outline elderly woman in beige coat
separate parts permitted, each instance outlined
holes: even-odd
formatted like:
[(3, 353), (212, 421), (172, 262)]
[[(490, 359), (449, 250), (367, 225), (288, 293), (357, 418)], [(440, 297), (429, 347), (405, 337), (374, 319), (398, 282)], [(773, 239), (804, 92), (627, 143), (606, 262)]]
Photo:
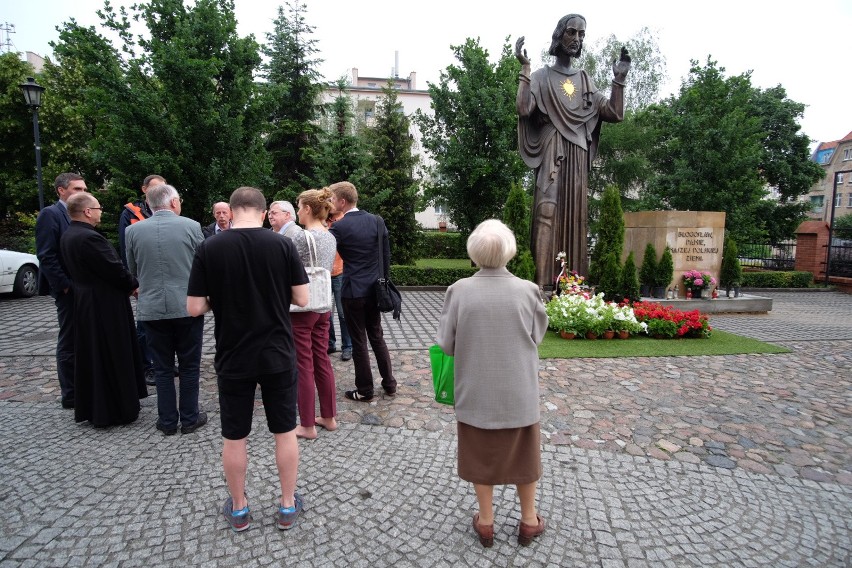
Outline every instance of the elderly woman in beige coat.
[(483, 547), (492, 547), (494, 530), (493, 485), (512, 484), (517, 486), (521, 509), (518, 542), (525, 547), (545, 531), (545, 522), (536, 512), (535, 501), (537, 480), (541, 477), (541, 455), (537, 345), (542, 341), (547, 327), (547, 318), (538, 288), (534, 283), (516, 278), (505, 267), (517, 250), (514, 234), (506, 225), (496, 220), (488, 220), (478, 225), (467, 241), (468, 256), (480, 269), (474, 276), (458, 281), (447, 289), (436, 341), (446, 353), (455, 356), (455, 407), (458, 426), (458, 475), (474, 485), (480, 511), (473, 516), (473, 527)]

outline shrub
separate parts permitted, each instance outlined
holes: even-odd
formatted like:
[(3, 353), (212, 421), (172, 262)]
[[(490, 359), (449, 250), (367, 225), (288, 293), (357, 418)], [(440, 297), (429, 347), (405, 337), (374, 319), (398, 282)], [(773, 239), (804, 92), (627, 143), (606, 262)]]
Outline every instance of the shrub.
[(655, 285), (657, 269), (657, 255), (656, 250), (652, 243), (648, 243), (646, 246), (639, 274), (639, 281), (642, 286), (652, 287)]
[(508, 263), (507, 268), (511, 273), (520, 278), (525, 280), (534, 281), (535, 277), (535, 265), (532, 257), (531, 252), (528, 248), (524, 248)]
[(635, 265), (633, 252), (630, 252), (621, 270), (620, 279), (620, 292), (622, 296), (619, 300), (623, 298), (632, 302), (639, 301), (640, 297), (639, 288), (639, 282)]
[(799, 271), (770, 271), (765, 272), (744, 272), (742, 275), (741, 286), (753, 288), (807, 288), (813, 281), (813, 275), (811, 272)]
[(655, 286), (660, 287), (667, 287), (671, 284), (674, 274), (674, 267), (672, 254), (670, 248), (666, 246), (665, 250), (657, 267), (656, 276), (654, 283)]
[(451, 232), (423, 231), (421, 237), (418, 258), (445, 258), (452, 259), (467, 258), (466, 244), (466, 240), (462, 238), (461, 233)]
[(620, 269), (614, 253), (607, 251), (602, 260), (602, 265), (599, 272), (599, 281), (597, 290), (603, 292), (607, 301), (621, 301), (623, 293), (620, 288)]
[(737, 283), (742, 283), (742, 269), (738, 257), (738, 250), (736, 242), (731, 238), (726, 236), (724, 243), (723, 256), (720, 273), (720, 286), (729, 289)]
[(478, 268), (458, 268), (454, 269), (446, 268), (421, 268), (405, 265), (392, 265), (390, 272), (391, 280), (398, 286), (448, 286), (460, 279), (469, 277), (477, 272)]
[(616, 260), (616, 265), (621, 256), (624, 243), (624, 234), (625, 230), (623, 212), (620, 192), (616, 186), (610, 185), (605, 188), (602, 198), (597, 238), (591, 256), (591, 260), (588, 277), (590, 282), (603, 284), (603, 273), (605, 269), (606, 255), (612, 253)]

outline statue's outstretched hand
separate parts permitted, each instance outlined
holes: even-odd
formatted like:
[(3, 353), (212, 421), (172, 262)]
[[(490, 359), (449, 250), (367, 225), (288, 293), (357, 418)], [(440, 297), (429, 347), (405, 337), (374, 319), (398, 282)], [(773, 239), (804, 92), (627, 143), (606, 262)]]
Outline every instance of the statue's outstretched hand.
[(526, 50), (523, 48), (525, 37), (521, 35), (516, 42), (515, 47), (515, 55), (516, 57), (522, 65), (529, 65), (530, 63)]
[(620, 59), (613, 61), (613, 68), (614, 80), (621, 83), (624, 83), (629, 70), (631, 66), (631, 59), (627, 50), (626, 47), (621, 47)]

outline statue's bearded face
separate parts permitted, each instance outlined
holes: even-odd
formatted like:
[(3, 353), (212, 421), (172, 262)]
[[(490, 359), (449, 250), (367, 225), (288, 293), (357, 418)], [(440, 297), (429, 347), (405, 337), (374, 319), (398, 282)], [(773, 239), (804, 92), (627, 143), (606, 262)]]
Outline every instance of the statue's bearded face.
[(585, 35), (585, 30), (586, 24), (583, 19), (574, 17), (568, 21), (560, 43), (561, 50), (570, 57), (578, 57), (581, 52)]

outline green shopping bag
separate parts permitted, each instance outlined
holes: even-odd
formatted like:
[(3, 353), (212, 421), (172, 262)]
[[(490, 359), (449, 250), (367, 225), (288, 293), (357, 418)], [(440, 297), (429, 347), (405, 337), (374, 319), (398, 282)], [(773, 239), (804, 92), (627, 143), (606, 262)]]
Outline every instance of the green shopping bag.
[(433, 382), (436, 401), (443, 404), (454, 405), (454, 357), (450, 355), (445, 354), (437, 344), (429, 347), (429, 352), (433, 377)]

